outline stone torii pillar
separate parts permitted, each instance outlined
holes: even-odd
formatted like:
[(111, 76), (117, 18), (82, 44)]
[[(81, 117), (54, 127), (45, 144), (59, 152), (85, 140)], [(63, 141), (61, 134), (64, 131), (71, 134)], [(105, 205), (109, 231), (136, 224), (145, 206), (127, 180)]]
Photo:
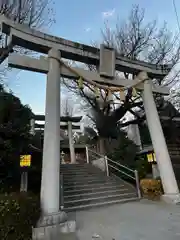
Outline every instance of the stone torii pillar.
[(168, 201), (166, 202), (179, 203), (180, 201), (180, 196), (178, 187), (177, 183), (173, 169), (172, 164), (167, 147), (163, 132), (158, 113), (152, 92), (152, 84), (146, 74), (145, 79), (147, 79), (144, 83), (144, 88), (143, 97), (144, 107), (145, 109), (148, 126), (150, 133), (152, 142), (156, 157), (159, 169), (163, 187), (164, 191), (163, 200)]
[(30, 128), (31, 126), (30, 130), (30, 134), (35, 135), (35, 119), (34, 118), (30, 120)]
[(60, 129), (59, 125), (60, 121), (60, 60), (60, 51), (53, 49), (51, 49), (48, 54), (49, 70), (48, 69), (46, 92), (46, 98), (45, 121), (44, 139), (43, 154), (42, 174), (41, 189), (41, 195), (42, 219), (40, 219), (40, 225), (47, 225), (47, 221), (48, 222), (55, 224), (61, 223), (64, 219), (64, 214), (59, 211), (60, 205), (59, 201), (60, 197)]
[(68, 135), (69, 141), (70, 155), (71, 163), (75, 163), (76, 162), (75, 153), (74, 144), (73, 137), (72, 126), (72, 122), (70, 121), (68, 121)]

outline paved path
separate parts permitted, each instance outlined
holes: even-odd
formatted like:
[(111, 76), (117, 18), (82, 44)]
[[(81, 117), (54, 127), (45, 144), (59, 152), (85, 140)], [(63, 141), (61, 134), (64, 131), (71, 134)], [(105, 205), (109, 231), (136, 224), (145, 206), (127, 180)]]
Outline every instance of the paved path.
[(77, 223), (78, 233), (79, 240), (90, 240), (94, 239), (99, 240), (162, 240), (180, 240), (180, 205), (169, 205), (164, 203), (145, 200), (138, 202), (133, 202), (119, 205), (115, 205), (102, 208), (97, 208), (86, 211), (77, 212), (72, 214), (72, 218), (76, 218)]

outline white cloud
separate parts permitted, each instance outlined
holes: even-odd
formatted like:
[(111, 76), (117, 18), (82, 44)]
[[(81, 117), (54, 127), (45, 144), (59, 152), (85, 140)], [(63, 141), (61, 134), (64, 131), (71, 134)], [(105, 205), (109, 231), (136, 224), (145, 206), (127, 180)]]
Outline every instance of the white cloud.
[(115, 13), (115, 8), (107, 11), (103, 12), (102, 11), (102, 16), (103, 18), (107, 18), (112, 17)]
[(88, 26), (85, 30), (86, 32), (90, 32), (91, 30), (90, 26), (89, 28)]

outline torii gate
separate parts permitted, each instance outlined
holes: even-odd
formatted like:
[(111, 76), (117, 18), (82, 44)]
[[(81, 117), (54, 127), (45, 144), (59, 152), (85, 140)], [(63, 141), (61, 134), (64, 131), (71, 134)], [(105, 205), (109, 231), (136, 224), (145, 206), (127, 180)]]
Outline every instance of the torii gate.
[[(75, 151), (73, 139), (73, 130), (80, 131), (81, 133), (81, 126), (79, 125), (74, 125), (73, 123), (77, 124), (78, 123), (81, 121), (82, 117), (83, 116), (70, 117), (72, 116), (61, 116), (60, 119), (61, 120), (60, 125), (60, 130), (67, 130), (68, 134), (69, 143), (70, 157), (71, 163), (75, 163), (76, 161), (75, 155)], [(43, 115), (34, 115), (34, 120), (41, 121), (45, 121), (45, 116)], [(39, 124), (35, 123), (34, 125), (34, 129), (39, 129), (44, 131), (45, 124)], [(63, 124), (62, 126), (62, 123), (66, 123), (65, 125)]]
[[(153, 92), (164, 94), (169, 94), (169, 89), (165, 87), (161, 87), (153, 84), (149, 77), (154, 78), (163, 78), (169, 71), (172, 66), (157, 66), (143, 62), (130, 60), (116, 55), (114, 50), (105, 48), (102, 45), (101, 50), (96, 48), (48, 35), (31, 29), (26, 26), (19, 25), (14, 23), (2, 16), (0, 19), (2, 32), (10, 36), (10, 44), (19, 46), (42, 53), (48, 54), (48, 58), (40, 57), (40, 59), (34, 59), (29, 57), (17, 55), (13, 55), (9, 57), (9, 66), (13, 67), (47, 74), (46, 101), (45, 120), (43, 160), (41, 191), (41, 205), (44, 217), (39, 226), (56, 225), (65, 219), (64, 215), (60, 213), (59, 206), (59, 200), (60, 150), (60, 130), (59, 126), (60, 118), (60, 77), (65, 77), (71, 79), (76, 79), (80, 76), (89, 83), (97, 86), (101, 88), (108, 89), (107, 85), (113, 86), (117, 88), (124, 87), (135, 87), (143, 91), (143, 100), (149, 129), (159, 168), (164, 190), (163, 198), (167, 201), (174, 202), (180, 202), (180, 196), (179, 191), (173, 170), (162, 129), (158, 114), (153, 96)], [(99, 65), (99, 73), (89, 71), (79, 68), (71, 68), (64, 63), (61, 58), (71, 59), (77, 61), (89, 64)], [(115, 69), (132, 73), (136, 73), (141, 72), (134, 81), (127, 80), (113, 77)]]

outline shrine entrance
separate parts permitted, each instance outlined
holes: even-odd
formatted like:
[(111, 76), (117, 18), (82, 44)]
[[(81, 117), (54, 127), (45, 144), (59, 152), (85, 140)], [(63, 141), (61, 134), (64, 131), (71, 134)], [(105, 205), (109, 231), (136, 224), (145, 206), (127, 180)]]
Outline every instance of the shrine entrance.
[[(43, 56), (38, 59), (19, 55), (12, 55), (8, 57), (9, 66), (12, 67), (47, 74), (46, 97), (45, 123), (44, 134), (43, 159), (41, 190), (41, 197), (42, 217), (39, 223), (39, 227), (45, 227), (63, 222), (67, 219), (66, 214), (59, 209), (60, 189), (60, 101), (61, 77), (77, 80), (80, 88), (89, 83), (95, 90), (102, 89), (109, 92), (109, 96), (114, 92), (118, 92), (122, 101), (124, 97), (124, 92), (130, 88), (142, 91), (142, 96), (148, 125), (159, 169), (164, 191), (163, 198), (167, 201), (176, 203), (180, 201), (179, 191), (164, 137), (155, 102), (153, 96), (153, 92), (165, 95), (169, 95), (169, 88), (163, 87), (153, 84), (151, 78), (163, 78), (170, 71), (171, 67), (165, 66), (158, 66), (138, 61), (133, 61), (115, 54), (115, 50), (102, 45), (100, 49), (73, 42), (60, 38), (51, 36), (14, 23), (4, 17), (0, 18), (2, 32), (10, 36), (11, 45), (17, 45), (44, 54), (48, 54), (47, 59)], [(69, 66), (63, 59), (64, 58), (77, 61), (88, 64), (93, 64), (99, 67), (99, 72), (93, 72), (80, 68), (74, 68)], [(115, 70), (122, 71), (122, 70), (132, 74), (136, 73), (135, 79), (129, 80), (115, 76)]]

